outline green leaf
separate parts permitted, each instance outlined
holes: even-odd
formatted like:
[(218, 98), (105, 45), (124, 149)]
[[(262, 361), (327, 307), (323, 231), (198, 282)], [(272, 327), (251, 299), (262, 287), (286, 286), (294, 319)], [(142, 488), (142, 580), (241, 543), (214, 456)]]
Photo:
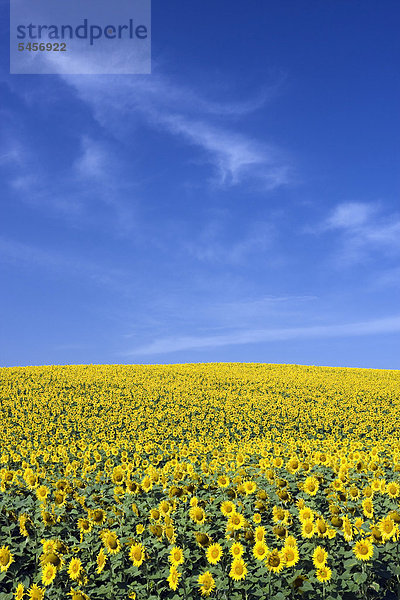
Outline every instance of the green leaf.
[(280, 592), (278, 592), (278, 593), (271, 597), (274, 600), (285, 600), (286, 597), (284, 593)]
[(343, 565), (346, 570), (350, 569), (354, 566), (358, 564), (359, 564), (356, 558), (350, 558), (345, 561), (344, 561)]
[(358, 584), (364, 583), (367, 579), (367, 574), (364, 572), (360, 572), (362, 573), (356, 573), (354, 576), (354, 581)]

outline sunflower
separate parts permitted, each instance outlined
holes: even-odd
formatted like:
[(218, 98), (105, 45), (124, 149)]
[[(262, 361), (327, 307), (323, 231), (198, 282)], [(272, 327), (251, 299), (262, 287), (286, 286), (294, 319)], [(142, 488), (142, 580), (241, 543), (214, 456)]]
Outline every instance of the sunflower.
[(71, 591), (67, 594), (71, 596), (71, 600), (90, 600), (88, 595), (83, 592), (80, 590), (75, 590), (72, 588), (71, 587)]
[(297, 542), (293, 535), (290, 535), (286, 538), (285, 543), (285, 547), (289, 546), (292, 547), (296, 547), (297, 549)]
[(320, 537), (328, 537), (328, 529), (327, 525), (325, 521), (322, 517), (320, 517), (316, 520), (315, 525), (315, 531), (318, 535)]
[(378, 544), (382, 544), (384, 542), (382, 534), (379, 528), (375, 526), (371, 528), (372, 539), (374, 543)]
[(124, 481), (125, 477), (125, 473), (121, 466), (118, 466), (113, 469), (112, 476), (111, 478), (113, 483), (117, 485), (121, 485)]
[(346, 541), (351, 541), (353, 538), (354, 533), (352, 524), (348, 518), (349, 517), (344, 517), (343, 519), (343, 523), (342, 527), (343, 535)]
[(59, 507), (63, 506), (65, 504), (66, 500), (66, 495), (61, 491), (56, 491), (54, 494), (54, 498), (55, 504)]
[(257, 486), (255, 482), (250, 480), (246, 481), (243, 484), (244, 491), (246, 495), (249, 495), (255, 492), (257, 488)]
[(55, 518), (54, 517), (50, 512), (42, 510), (41, 513), (42, 520), (45, 525), (45, 526), (49, 527), (55, 524), (56, 522)]
[(358, 560), (367, 561), (372, 558), (373, 554), (373, 546), (372, 542), (368, 539), (362, 539), (357, 541), (353, 547), (353, 551), (355, 555)]
[(14, 596), (15, 600), (22, 600), (22, 599), (24, 595), (24, 585), (21, 583), (19, 583), (16, 588), (14, 594)]
[(141, 535), (144, 531), (144, 525), (141, 523), (140, 523), (136, 525), (136, 533), (137, 535)]
[(317, 494), (319, 487), (319, 482), (317, 478), (313, 476), (308, 476), (303, 484), (303, 488), (304, 492), (305, 492), (311, 496), (315, 496)]
[(297, 547), (297, 545), (294, 546), (290, 545), (285, 545), (282, 551), (285, 559), (285, 566), (287, 567), (291, 567), (295, 565), (296, 565), (299, 560), (299, 553)]
[(44, 589), (35, 584), (34, 584), (29, 588), (28, 593), (29, 600), (43, 600), (45, 591)]
[(314, 515), (314, 514), (311, 508), (307, 507), (306, 507), (299, 509), (299, 519), (302, 523), (306, 520), (310, 520), (313, 521)]
[(99, 526), (103, 525), (106, 519), (106, 515), (104, 510), (99, 508), (97, 509), (91, 510), (89, 513), (89, 518), (90, 520), (94, 525)]
[(221, 508), (220, 506), (221, 511), (224, 516), (228, 517), (235, 513), (236, 511), (236, 507), (234, 503), (228, 500), (223, 502), (222, 501)]
[(170, 566), (169, 576), (167, 577), (167, 581), (168, 583), (170, 588), (174, 591), (176, 590), (179, 584), (179, 578), (181, 577), (181, 573), (179, 573), (175, 565)]
[(285, 510), (281, 507), (277, 506), (274, 506), (272, 512), (272, 518), (275, 523), (277, 523), (285, 520), (286, 514)]
[(49, 493), (49, 489), (47, 486), (43, 485), (42, 485), (37, 488), (36, 489), (36, 495), (39, 501), (41, 502), (45, 502), (47, 497)]
[(247, 573), (247, 568), (245, 563), (242, 558), (235, 558), (231, 564), (231, 568), (229, 573), (229, 577), (230, 577), (236, 581), (237, 581), (241, 580), (245, 578)]
[(199, 506), (198, 505), (193, 507), (189, 510), (189, 515), (192, 520), (197, 524), (204, 524), (205, 520), (205, 513), (203, 509)]
[(206, 572), (200, 575), (199, 574), (198, 581), (200, 591), (203, 596), (209, 596), (216, 586), (215, 581), (212, 575), (209, 571), (206, 571)]
[(80, 559), (75, 557), (71, 559), (71, 560), (68, 567), (68, 574), (70, 578), (70, 579), (74, 581), (78, 579), (83, 569), (82, 568), (82, 564)]
[(153, 485), (153, 483), (151, 479), (147, 474), (143, 479), (141, 484), (141, 488), (147, 493), (148, 492), (152, 489)]
[(363, 515), (372, 520), (373, 517), (374, 509), (373, 501), (372, 499), (367, 497), (362, 502)]
[(28, 516), (29, 515), (23, 514), (19, 516), (19, 529), (21, 534), (25, 537), (29, 537), (29, 533), (26, 526), (30, 521)]
[(169, 541), (174, 543), (176, 538), (174, 526), (170, 525), (164, 528), (165, 534)]
[(255, 528), (254, 537), (257, 542), (260, 542), (264, 540), (265, 538), (266, 532), (265, 527), (261, 526), (259, 526)]
[(0, 548), (0, 572), (3, 572), (8, 571), (7, 570), (14, 560), (13, 556), (9, 550), (8, 546), (4, 546)]
[(227, 524), (227, 529), (232, 530), (238, 530), (242, 528), (245, 524), (245, 520), (244, 516), (240, 513), (233, 513), (229, 518)]
[(357, 500), (360, 496), (360, 490), (355, 486), (351, 486), (349, 490), (349, 495), (351, 500)]
[(134, 566), (139, 567), (141, 566), (145, 559), (145, 548), (141, 545), (143, 544), (133, 544), (130, 549), (129, 556), (130, 560), (132, 561)]
[(79, 518), (77, 521), (78, 528), (81, 534), (83, 534), (90, 533), (93, 527), (92, 523), (86, 518)]
[(307, 519), (303, 521), (302, 525), (301, 534), (303, 538), (312, 538), (314, 534), (314, 522), (309, 519)]
[(317, 569), (322, 568), (320, 567), (325, 566), (328, 555), (328, 554), (325, 549), (320, 546), (317, 546), (314, 551), (312, 560), (315, 567)]
[(223, 551), (221, 546), (219, 543), (215, 543), (208, 547), (206, 554), (207, 561), (211, 564), (217, 564), (220, 560), (222, 556)]
[(229, 550), (234, 559), (236, 558), (240, 558), (243, 554), (244, 552), (244, 548), (241, 543), (237, 542), (234, 542), (230, 548), (230, 550)]
[(276, 468), (280, 468), (284, 465), (282, 457), (278, 456), (273, 459), (273, 466)]
[(391, 481), (393, 482), (389, 482), (386, 486), (386, 493), (391, 499), (398, 497), (400, 493), (400, 488), (399, 484), (395, 481)]
[(49, 585), (54, 581), (57, 571), (56, 567), (53, 564), (49, 563), (43, 567), (42, 572), (42, 582), (45, 586)]
[(211, 539), (206, 533), (202, 532), (195, 532), (195, 538), (198, 545), (202, 547), (207, 547), (211, 544)]
[(110, 554), (116, 554), (121, 550), (121, 545), (115, 532), (108, 530), (103, 530), (101, 533), (101, 538), (106, 550)]
[(289, 472), (293, 474), (297, 472), (299, 470), (300, 466), (300, 464), (298, 458), (295, 456), (293, 456), (286, 464), (286, 468), (288, 471)]
[(284, 568), (285, 564), (285, 559), (284, 552), (280, 552), (276, 549), (272, 550), (274, 551), (268, 553), (265, 563), (268, 570), (274, 572), (278, 573)]
[(253, 553), (254, 557), (258, 560), (264, 560), (266, 557), (269, 551), (268, 547), (265, 543), (264, 541), (258, 542), (257, 541), (253, 548)]
[(261, 523), (261, 514), (259, 513), (254, 513), (253, 518), (253, 522), (258, 525), (259, 524)]
[(387, 516), (378, 523), (378, 527), (382, 535), (383, 540), (385, 541), (392, 538), (396, 537), (397, 530), (398, 528), (394, 521), (390, 516)]
[(184, 562), (183, 550), (179, 547), (178, 546), (174, 546), (171, 550), (169, 556), (169, 560), (172, 565), (176, 567)]
[[(51, 564), (58, 570), (60, 570), (64, 563), (64, 562), (61, 556), (54, 550), (40, 556), (40, 561), (43, 569), (44, 565)], [(54, 548), (55, 546), (55, 541), (54, 543)]]
[(104, 552), (103, 548), (101, 548), (98, 555), (97, 556), (96, 560), (97, 564), (97, 573), (100, 574), (103, 570), (105, 566), (107, 560), (107, 556)]
[(46, 554), (56, 552), (56, 540), (52, 539), (42, 539), (41, 541), (43, 548), (43, 553)]
[(317, 568), (316, 575), (318, 580), (323, 583), (328, 581), (331, 579), (332, 573), (331, 569), (327, 566), (325, 565), (318, 569)]
[(217, 482), (218, 486), (222, 488), (225, 488), (229, 486), (230, 482), (229, 476), (223, 475), (219, 477), (218, 476)]

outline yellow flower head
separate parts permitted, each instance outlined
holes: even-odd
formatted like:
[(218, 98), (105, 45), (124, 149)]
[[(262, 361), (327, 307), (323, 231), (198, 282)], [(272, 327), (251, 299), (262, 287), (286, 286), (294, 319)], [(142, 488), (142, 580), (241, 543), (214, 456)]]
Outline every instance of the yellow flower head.
[(8, 571), (7, 570), (14, 560), (13, 556), (9, 550), (8, 546), (4, 546), (0, 548), (0, 572), (3, 572)]
[(247, 568), (245, 563), (242, 558), (235, 558), (231, 564), (231, 568), (229, 573), (229, 577), (230, 577), (236, 581), (237, 581), (241, 580), (245, 578), (247, 573)]
[(97, 564), (97, 573), (100, 574), (103, 570), (105, 566), (107, 559), (107, 557), (105, 553), (104, 552), (103, 548), (101, 548), (98, 555), (97, 556), (96, 560)]
[(284, 556), (285, 562), (285, 566), (287, 567), (291, 567), (295, 565), (296, 565), (299, 560), (299, 554), (298, 550), (297, 545), (291, 546), (293, 545), (285, 545), (282, 551)]
[(246, 481), (243, 484), (244, 491), (246, 495), (249, 495), (255, 492), (257, 488), (257, 486), (255, 482), (250, 480)]
[(183, 551), (180, 547), (176, 546), (174, 546), (171, 550), (169, 555), (169, 559), (171, 563), (173, 566), (177, 566), (183, 563), (184, 561)]
[(139, 567), (141, 566), (145, 559), (145, 548), (141, 545), (143, 544), (133, 544), (130, 549), (129, 556), (130, 560), (133, 562), (134, 566)]
[(45, 590), (39, 586), (35, 584), (33, 584), (28, 590), (28, 594), (29, 600), (43, 600), (44, 596)]
[(311, 496), (315, 496), (317, 494), (319, 487), (319, 481), (313, 476), (308, 476), (303, 484), (303, 488), (304, 492), (305, 492)]
[(227, 529), (232, 530), (238, 530), (244, 527), (245, 523), (245, 519), (243, 515), (240, 513), (233, 513), (229, 518), (227, 522)]
[(206, 554), (207, 561), (211, 564), (217, 564), (220, 560), (222, 556), (223, 551), (221, 545), (218, 543), (214, 543), (208, 547)]
[(331, 569), (327, 566), (325, 565), (316, 570), (316, 575), (318, 580), (323, 583), (328, 581), (331, 579), (332, 573)]
[(203, 596), (209, 596), (216, 586), (215, 581), (212, 575), (209, 571), (208, 571), (198, 576), (198, 582), (200, 591)]
[(312, 538), (314, 534), (314, 522), (309, 519), (307, 519), (303, 521), (302, 525), (301, 534), (303, 538)]
[(244, 548), (241, 543), (237, 542), (234, 542), (231, 546), (229, 550), (233, 558), (239, 558), (243, 555), (244, 549)]
[(42, 569), (42, 582), (45, 586), (49, 585), (54, 581), (57, 571), (56, 567), (53, 564), (49, 563), (45, 565), (44, 565)]
[(268, 547), (265, 543), (264, 541), (257, 541), (253, 548), (253, 553), (254, 557), (258, 560), (264, 560), (266, 557), (269, 551)]
[(327, 560), (328, 554), (325, 549), (320, 546), (317, 546), (314, 551), (313, 554), (313, 563), (316, 569), (318, 569), (325, 565)]
[(68, 567), (68, 574), (70, 578), (74, 581), (78, 579), (82, 571), (82, 564), (80, 559), (75, 557), (71, 559), (71, 560)]
[(361, 539), (355, 543), (354, 548), (353, 546), (353, 551), (355, 555), (358, 560), (367, 561), (371, 559), (373, 555), (373, 546), (372, 542), (368, 539)]
[(268, 570), (272, 572), (279, 573), (284, 568), (285, 564), (285, 555), (284, 551), (279, 552), (276, 548), (273, 551), (268, 553), (265, 563)]
[(181, 577), (181, 573), (179, 573), (175, 565), (172, 565), (170, 568), (169, 576), (167, 577), (167, 581), (169, 585), (170, 589), (174, 590), (174, 592), (177, 588), (179, 584), (179, 578)]
[(22, 600), (24, 595), (24, 586), (22, 583), (18, 583), (20, 584), (17, 584), (14, 594), (14, 596), (15, 600)]
[(236, 511), (236, 507), (234, 503), (228, 500), (229, 501), (224, 501), (221, 505), (221, 511), (224, 516), (228, 517), (235, 513)]

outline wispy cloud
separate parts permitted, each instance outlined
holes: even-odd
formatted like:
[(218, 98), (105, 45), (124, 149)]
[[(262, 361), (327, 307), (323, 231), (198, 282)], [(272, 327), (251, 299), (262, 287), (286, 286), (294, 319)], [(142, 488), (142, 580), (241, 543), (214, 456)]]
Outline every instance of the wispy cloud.
[(282, 151), (274, 146), (239, 132), (231, 127), (221, 125), (221, 119), (214, 120), (213, 116), (242, 117), (263, 105), (265, 101), (266, 93), (259, 95), (257, 99), (239, 103), (210, 102), (191, 89), (179, 86), (164, 77), (152, 75), (151, 80), (147, 77), (137, 77), (134, 82), (128, 78), (81, 78), (74, 76), (64, 76), (65, 81), (73, 87), (81, 99), (91, 106), (98, 121), (111, 134), (126, 133), (126, 128), (135, 128), (139, 117), (152, 128), (169, 133), (200, 149), (203, 153), (204, 159), (212, 165), (218, 174), (218, 182), (222, 185), (234, 185), (249, 179), (258, 180), (267, 190), (285, 185), (292, 181), (292, 168)]
[[(198, 260), (204, 262), (238, 265), (243, 264), (253, 255), (263, 255), (267, 250), (272, 248), (276, 233), (274, 224), (270, 222), (257, 221), (249, 224), (244, 231), (235, 236), (229, 229), (231, 222), (228, 218), (217, 217), (210, 220), (194, 239), (185, 243), (185, 251)], [(270, 253), (269, 260), (272, 255), (276, 261), (276, 253)]]
[(242, 330), (226, 334), (206, 336), (180, 336), (158, 339), (148, 344), (123, 353), (123, 355), (129, 356), (165, 354), (181, 351), (226, 346), (250, 344), (301, 339), (347, 337), (400, 333), (400, 316), (396, 315), (391, 317), (366, 321), (341, 324), (286, 328)]
[(138, 200), (133, 187), (124, 177), (126, 165), (116, 159), (113, 149), (105, 142), (97, 140), (88, 135), (82, 134), (79, 140), (78, 152), (57, 171), (47, 170), (32, 148), (15, 134), (14, 138), (3, 141), (3, 154), (0, 158), (0, 167), (3, 162), (7, 168), (4, 179), (18, 200), (40, 211), (55, 214), (77, 227), (100, 225), (96, 220), (100, 207), (108, 211), (107, 229), (118, 235), (126, 235), (132, 231), (135, 225), (135, 206)]
[(127, 290), (126, 283), (126, 276), (124, 272), (120, 270), (86, 260), (80, 257), (70, 256), (41, 248), (4, 237), (0, 235), (0, 263), (15, 264), (31, 268), (41, 268), (51, 273), (56, 276), (63, 276), (67, 275), (77, 277), (93, 283), (97, 285), (108, 287), (116, 290), (122, 292)]
[(341, 237), (341, 247), (337, 256), (337, 262), (341, 265), (350, 265), (370, 259), (377, 255), (384, 254), (390, 257), (396, 257), (400, 250), (400, 214), (385, 214), (379, 204), (357, 203), (356, 202), (338, 204), (322, 225), (315, 231), (324, 232), (338, 232)]

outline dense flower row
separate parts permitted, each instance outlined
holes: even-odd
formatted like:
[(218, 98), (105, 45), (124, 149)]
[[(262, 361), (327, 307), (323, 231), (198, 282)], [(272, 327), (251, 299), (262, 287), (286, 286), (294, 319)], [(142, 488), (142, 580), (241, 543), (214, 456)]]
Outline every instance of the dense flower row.
[(214, 364), (155, 367), (103, 366), (14, 368), (0, 370), (0, 414), (3, 427), (0, 449), (0, 599), (57, 600), (68, 597), (74, 600), (130, 599), (192, 599), (204, 597), (234, 600), (268, 598), (389, 598), (400, 583), (400, 436), (400, 372), (271, 365)]

